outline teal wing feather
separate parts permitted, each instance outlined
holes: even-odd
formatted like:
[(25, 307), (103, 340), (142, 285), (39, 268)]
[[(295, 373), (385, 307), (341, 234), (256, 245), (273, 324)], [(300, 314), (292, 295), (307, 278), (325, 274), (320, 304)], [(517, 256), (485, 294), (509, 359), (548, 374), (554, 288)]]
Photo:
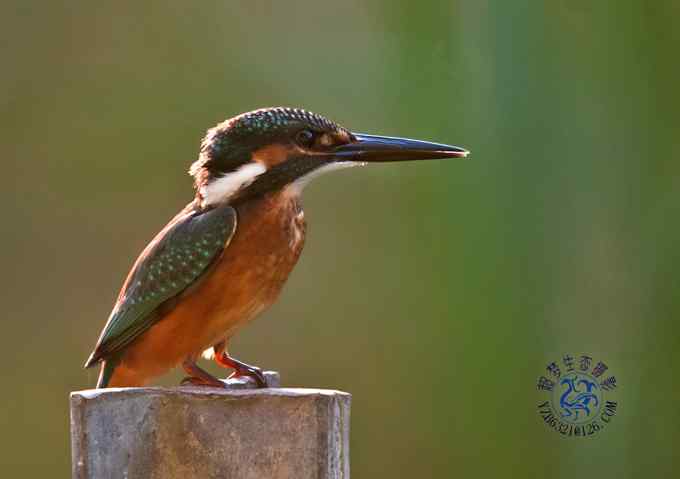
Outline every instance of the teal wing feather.
[(225, 248), (236, 230), (237, 219), (235, 210), (227, 205), (203, 212), (196, 211), (191, 203), (167, 225), (145, 249), (135, 263), (124, 284), (114, 308), (93, 352), (84, 367), (89, 367), (121, 350), (161, 318), (163, 307), (198, 280)]

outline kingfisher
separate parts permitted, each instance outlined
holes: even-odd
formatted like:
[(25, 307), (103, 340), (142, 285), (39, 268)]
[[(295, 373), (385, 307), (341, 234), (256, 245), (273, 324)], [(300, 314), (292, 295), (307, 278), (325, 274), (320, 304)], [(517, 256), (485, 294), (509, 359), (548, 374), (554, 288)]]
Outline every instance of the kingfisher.
[(195, 187), (195, 198), (169, 222), (144, 249), (130, 270), (93, 351), (85, 364), (85, 369), (101, 363), (97, 388), (142, 386), (175, 367), (181, 366), (188, 375), (181, 384), (224, 388), (225, 383), (200, 367), (196, 361), (202, 356), (234, 371), (230, 377), (248, 376), (262, 388), (267, 385), (261, 369), (233, 358), (226, 349), (230, 339), (245, 325), (274, 303), (301, 253), (305, 240), (306, 224), (300, 198), (304, 187), (312, 178), (329, 171), (372, 163), (467, 157), (468, 151), (459, 147), (410, 139), (354, 133), (322, 116), (299, 108), (275, 107), (247, 112), (227, 120), (208, 130), (201, 143), (198, 159), (189, 168)]

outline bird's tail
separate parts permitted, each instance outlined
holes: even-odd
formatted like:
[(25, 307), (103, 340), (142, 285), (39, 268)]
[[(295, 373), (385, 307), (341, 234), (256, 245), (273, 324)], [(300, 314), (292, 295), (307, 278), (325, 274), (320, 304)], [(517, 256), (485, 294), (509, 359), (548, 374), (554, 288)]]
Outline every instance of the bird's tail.
[(96, 387), (99, 388), (106, 388), (109, 384), (114, 373), (115, 369), (119, 362), (118, 358), (110, 358), (102, 361), (99, 375)]

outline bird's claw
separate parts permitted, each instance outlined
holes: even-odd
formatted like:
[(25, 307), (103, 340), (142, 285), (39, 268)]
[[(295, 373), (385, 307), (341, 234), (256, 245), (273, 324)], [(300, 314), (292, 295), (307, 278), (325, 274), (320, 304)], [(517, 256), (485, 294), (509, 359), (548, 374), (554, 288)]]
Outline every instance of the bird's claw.
[(207, 381), (201, 378), (190, 376), (186, 376), (188, 377), (183, 378), (179, 385), (184, 386), (192, 386), (207, 387), (222, 388), (226, 388), (226, 386), (223, 382), (216, 378), (215, 381)]
[(228, 378), (236, 378), (244, 376), (252, 377), (258, 387), (263, 388), (268, 387), (265, 376), (260, 368), (248, 364), (231, 357), (223, 349), (223, 344), (221, 344), (216, 346), (214, 360), (222, 367), (233, 369), (235, 371)]
[(260, 368), (253, 366), (247, 365), (242, 363), (228, 378), (236, 378), (246, 376), (252, 378), (256, 383), (258, 387), (262, 388), (266, 388), (267, 384), (265, 376)]

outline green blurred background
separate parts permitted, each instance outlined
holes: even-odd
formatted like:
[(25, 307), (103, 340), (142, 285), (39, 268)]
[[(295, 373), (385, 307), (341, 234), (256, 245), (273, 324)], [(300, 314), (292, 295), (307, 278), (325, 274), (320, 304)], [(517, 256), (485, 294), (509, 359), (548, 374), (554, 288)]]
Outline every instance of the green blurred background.
[[(354, 130), (427, 139), (462, 145), (473, 151), (470, 160), (377, 166), (326, 175), (307, 188), (305, 199), (309, 229), (307, 247), (279, 302), (236, 339), (231, 349), (241, 359), (281, 371), (285, 385), (336, 388), (353, 393), (352, 470), (354, 477), (572, 477), (576, 472), (610, 478), (669, 477), (677, 467), (680, 436), (678, 369), (680, 365), (680, 222), (680, 175), (679, 1), (594, 1), (314, 2), (174, 2), (1, 2), (0, 13), (2, 71), (0, 81), (3, 230), (2, 319), (3, 382), (0, 398), (0, 459), (3, 477), (69, 477), (68, 392), (93, 386), (97, 371), (80, 369), (95, 341), (130, 264), (149, 239), (193, 195), (187, 172), (205, 128), (240, 112), (271, 105), (300, 106), (325, 115)], [(589, 439), (564, 438), (545, 427), (537, 413), (536, 377), (565, 353), (586, 353), (607, 363), (618, 380), (619, 411), (610, 428)], [(161, 382), (174, 385), (180, 376), (174, 373)]]

